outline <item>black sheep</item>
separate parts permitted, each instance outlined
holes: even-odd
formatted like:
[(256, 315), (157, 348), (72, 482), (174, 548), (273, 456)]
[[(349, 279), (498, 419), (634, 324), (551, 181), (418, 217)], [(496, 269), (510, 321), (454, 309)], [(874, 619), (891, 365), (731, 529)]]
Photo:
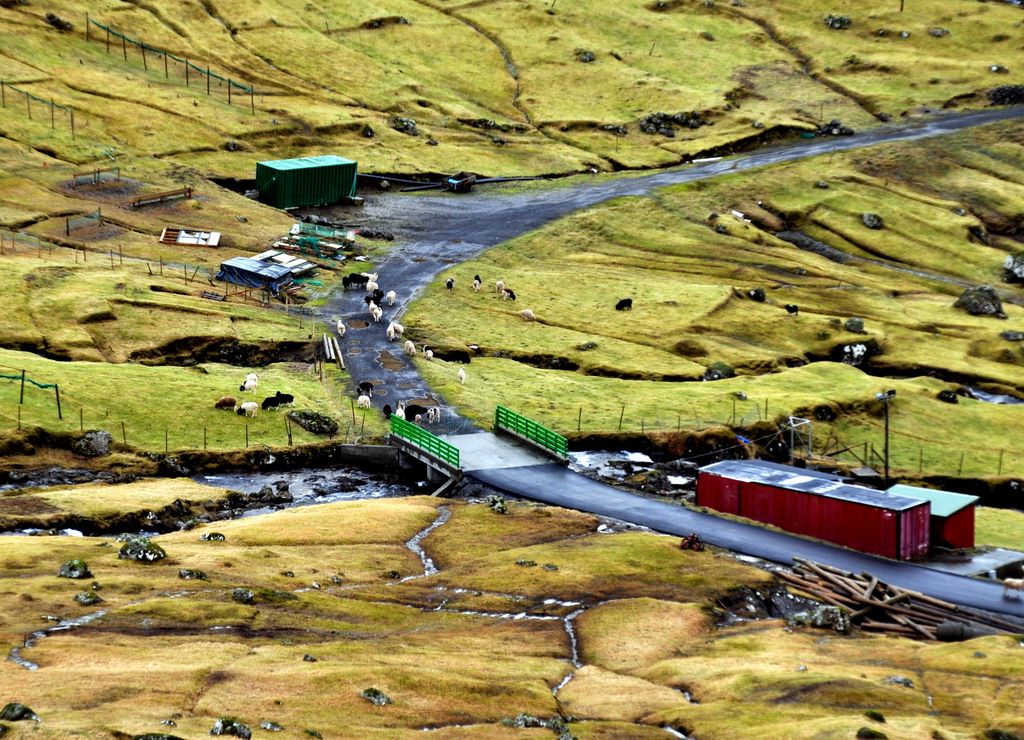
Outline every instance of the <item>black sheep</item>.
[(784, 307), (787, 312), (792, 315), (797, 315), (799, 312), (799, 307), (794, 304), (786, 304)]
[(514, 302), (516, 301), (516, 295), (514, 291), (509, 288), (504, 289), (504, 296), (505, 298)]
[(427, 408), (421, 405), (415, 404), (407, 404), (404, 410), (406, 420), (411, 421), (415, 421), (415, 417), (418, 416), (425, 417), (427, 412)]
[(619, 299), (615, 307), (615, 310), (622, 311), (632, 310), (632, 299), (630, 298)]
[(365, 395), (372, 398), (374, 385), (372, 382), (367, 381), (363, 381), (358, 384), (357, 388), (360, 394)]
[(294, 396), (291, 394), (283, 393), (279, 390), (274, 394), (278, 401), (278, 405), (289, 405), (294, 404)]
[(383, 414), (385, 419), (389, 419), (392, 415), (392, 408), (389, 404), (385, 404), (382, 409)]
[(280, 399), (276, 396), (272, 396), (264, 399), (260, 407), (264, 410), (270, 410), (278, 407), (281, 403)]
[(454, 289), (455, 282), (454, 278), (448, 278), (445, 284), (448, 291), (453, 291)]

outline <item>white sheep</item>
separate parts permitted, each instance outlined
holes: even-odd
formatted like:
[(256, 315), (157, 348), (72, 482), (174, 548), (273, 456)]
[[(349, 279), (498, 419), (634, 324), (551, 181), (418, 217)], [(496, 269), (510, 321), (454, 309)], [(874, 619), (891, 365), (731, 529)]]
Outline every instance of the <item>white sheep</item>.
[(464, 368), (460, 368), (457, 375), (459, 383), (464, 386), (466, 378), (466, 373)]
[(343, 320), (339, 318), (336, 322), (336, 330), (339, 337), (345, 337), (346, 328)]
[(370, 273), (363, 272), (361, 275), (368, 278), (368, 280), (376, 282), (378, 279), (378, 272)]
[(371, 279), (366, 284), (366, 292), (371, 293), (374, 291), (379, 289), (379, 285), (375, 281)]
[(424, 356), (427, 361), (432, 361), (434, 353), (428, 346), (424, 344), (423, 347), (423, 352)]
[(392, 290), (386, 293), (384, 297), (387, 302), (389, 306), (394, 306), (397, 299), (397, 295), (396, 291)]
[(524, 309), (519, 314), (524, 321), (536, 321), (536, 317), (533, 311), (529, 309)]
[(249, 417), (255, 418), (260, 405), (253, 401), (249, 401), (241, 404), (236, 411), (237, 415)]
[(474, 279), (473, 284), (473, 290), (476, 292), (480, 292), (481, 286), (481, 281), (478, 279)]
[(1019, 599), (1022, 591), (1024, 591), (1024, 578), (1017, 579), (1013, 578), (1007, 578), (1003, 580), (1004, 589), (1003, 594), (1004, 598), (1008, 597), (1010, 590), (1017, 590)]
[(395, 341), (396, 335), (393, 324), (389, 324), (386, 330), (386, 335), (389, 342)]
[(371, 408), (371, 401), (370, 396), (363, 394), (358, 396), (356, 404), (360, 408)]
[(248, 391), (254, 393), (258, 386), (258, 380), (255, 378), (247, 377), (245, 381), (240, 385), (239, 390), (242, 391)]
[(374, 305), (371, 310), (371, 314), (374, 322), (379, 322), (383, 315), (383, 310), (380, 308)]
[(416, 414), (414, 418), (415, 423), (420, 424), (423, 420), (423, 418), (421, 414)]
[(412, 356), (416, 356), (416, 351), (415, 344), (410, 340), (406, 340), (404, 344), (404, 350), (407, 355)]
[(395, 330), (396, 336), (402, 337), (404, 333), (404, 326), (397, 322), (392, 322)]
[(256, 373), (250, 373), (246, 375), (245, 379), (246, 381), (251, 380), (259, 382), (258, 381), (258, 374)]
[(393, 411), (393, 415), (401, 419), (405, 420), (405, 416), (404, 407), (400, 406)]
[(427, 416), (426, 421), (428, 424), (432, 424), (439, 420), (439, 409), (432, 406), (427, 408)]
[(500, 279), (496, 281), (495, 287), (495, 291), (500, 294), (504, 292), (505, 286), (505, 282)]

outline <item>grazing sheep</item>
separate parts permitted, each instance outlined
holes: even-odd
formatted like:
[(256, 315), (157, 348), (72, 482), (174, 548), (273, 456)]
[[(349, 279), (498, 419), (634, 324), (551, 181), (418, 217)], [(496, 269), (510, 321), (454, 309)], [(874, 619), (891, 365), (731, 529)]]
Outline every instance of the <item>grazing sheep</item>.
[(294, 396), (291, 394), (283, 393), (279, 390), (275, 392), (275, 397), (278, 399), (279, 405), (294, 405)]
[(473, 290), (476, 292), (480, 292), (482, 282), (479, 275), (475, 275), (473, 283)]
[(794, 304), (786, 304), (784, 307), (787, 312), (792, 315), (797, 315), (799, 312), (799, 307)]
[(625, 298), (618, 301), (615, 306), (615, 310), (620, 311), (632, 311), (632, 298)]
[(365, 394), (358, 396), (356, 404), (360, 408), (371, 408), (371, 400), (369, 396)]
[(239, 391), (244, 391), (255, 392), (258, 386), (258, 381), (253, 378), (248, 378), (239, 386)]
[(397, 295), (396, 291), (392, 290), (387, 292), (384, 296), (384, 298), (387, 302), (389, 306), (394, 306), (397, 299)]
[(250, 373), (245, 376), (245, 380), (251, 380), (258, 381), (258, 374), (254, 373)]
[(399, 337), (403, 336), (404, 332), (404, 326), (396, 322), (392, 322), (395, 330), (396, 335)]
[(382, 305), (384, 297), (384, 292), (378, 289), (364, 297), (364, 301), (369, 307), (371, 304)]
[(404, 344), (404, 350), (407, 355), (412, 356), (416, 356), (416, 351), (415, 344), (410, 340), (406, 340)]
[(366, 284), (365, 288), (367, 293), (372, 293), (375, 291), (379, 290), (379, 285), (375, 282), (373, 280), (369, 280)]
[(237, 398), (230, 396), (222, 396), (214, 404), (215, 409), (234, 409), (237, 404)]
[(416, 419), (416, 417), (422, 417), (426, 415), (428, 409), (425, 406), (417, 404), (408, 404), (404, 406), (403, 410), (406, 419)]
[(255, 418), (256, 417), (259, 406), (256, 402), (249, 401), (241, 404), (236, 410), (237, 415)]
[(383, 310), (380, 308), (374, 305), (371, 310), (371, 314), (374, 322), (379, 322), (383, 315)]
[(1016, 590), (1018, 593), (1017, 599), (1021, 598), (1021, 592), (1024, 591), (1024, 578), (1017, 579), (1013, 578), (1007, 578), (1003, 580), (1004, 591), (1003, 589), (1003, 597), (1007, 598), (1010, 590)]
[(390, 404), (385, 404), (382, 409), (382, 412), (385, 419), (389, 419), (392, 414), (392, 409)]
[(276, 408), (280, 405), (280, 399), (276, 396), (271, 396), (264, 399), (261, 405), (261, 408), (266, 411)]
[(428, 348), (428, 346), (424, 344), (423, 347), (423, 352), (424, 356), (427, 361), (431, 361), (434, 354), (432, 350)]
[(466, 373), (464, 368), (460, 368), (457, 375), (458, 380), (461, 385), (465, 384), (466, 377)]
[(396, 334), (393, 323), (387, 327), (386, 332), (386, 336), (389, 342), (395, 341), (397, 335)]
[(423, 416), (420, 414), (416, 414), (414, 418), (414, 420), (416, 424), (420, 424), (423, 420)]
[(503, 289), (502, 296), (503, 300), (510, 300), (514, 302), (516, 301), (516, 295), (514, 291), (509, 288)]
[(495, 291), (500, 294), (504, 291), (505, 287), (505, 281), (498, 279), (495, 284)]
[(377, 282), (378, 278), (378, 272), (371, 273), (367, 273), (363, 272), (365, 273), (360, 273), (361, 276), (367, 278), (368, 281)]
[(342, 319), (338, 318), (336, 322), (336, 330), (339, 337), (340, 338), (345, 336), (346, 328)]
[(451, 292), (454, 290), (455, 282), (455, 278), (448, 278), (445, 283), (447, 290)]
[(357, 389), (359, 393), (367, 396), (372, 398), (373, 394), (374, 384), (368, 381), (363, 381), (358, 384)]
[(358, 287), (366, 284), (370, 279), (368, 275), (361, 273), (350, 273), (349, 275), (343, 278), (343, 288), (347, 290), (351, 287)]
[(520, 312), (521, 318), (525, 321), (536, 321), (536, 317), (533, 311), (529, 309), (526, 309)]
[(400, 406), (395, 409), (392, 415), (404, 420), (406, 419), (405, 413), (403, 408)]

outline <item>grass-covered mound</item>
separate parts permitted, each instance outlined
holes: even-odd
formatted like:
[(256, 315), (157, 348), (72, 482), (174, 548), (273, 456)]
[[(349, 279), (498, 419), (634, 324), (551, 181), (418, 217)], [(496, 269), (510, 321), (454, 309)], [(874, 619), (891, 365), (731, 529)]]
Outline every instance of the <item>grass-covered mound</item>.
[[(327, 736), (403, 736), (430, 727), (448, 736), (550, 736), (550, 729), (514, 731), (517, 715), (562, 723), (577, 737), (657, 737), (666, 725), (705, 737), (815, 737), (824, 732), (849, 736), (866, 723), (869, 709), (885, 717), (884, 730), (905, 736), (976, 734), (991, 727), (1021, 731), (1009, 698), (1021, 682), (1016, 641), (998, 637), (939, 647), (895, 638), (842, 637), (819, 631), (791, 631), (775, 620), (714, 628), (716, 603), (738, 586), (767, 586), (771, 575), (716, 553), (681, 551), (675, 538), (640, 533), (600, 534), (593, 518), (564, 510), (509, 503), (505, 516), (482, 506), (419, 497), (322, 505), (212, 525), (152, 539), (168, 556), (151, 564), (118, 559), (119, 544), (103, 538), (0, 537), (0, 640), (39, 668), (31, 672), (11, 661), (0, 663), (0, 682), (43, 720), (31, 729), (41, 737), (168, 732), (182, 737), (204, 736), (221, 717), (232, 717), (256, 730), (262, 722), (275, 722), (297, 737), (307, 729)], [(423, 578), (423, 564), (404, 543), (444, 514), (451, 515), (422, 544), (441, 571)], [(53, 619), (91, 616), (90, 623), (22, 644), (25, 634), (54, 625)], [(62, 562), (84, 559), (91, 573), (84, 581), (56, 577)], [(87, 607), (74, 600), (83, 590), (103, 600)], [(133, 489), (119, 486), (107, 497), (125, 503)], [(893, 676), (912, 680), (912, 689), (889, 681)], [(572, 630), (579, 667), (572, 665)], [(224, 540), (200, 539), (216, 531)]]
[[(869, 442), (882, 449), (882, 405), (874, 401), (876, 391), (897, 389), (891, 410), (893, 463), (906, 471), (958, 474), (962, 452), (964, 474), (1021, 473), (1024, 461), (1005, 434), (1019, 425), (1021, 406), (999, 406), (961, 397), (956, 405), (938, 400), (938, 393), (965, 385), (1024, 395), (1023, 350), (1012, 334), (1024, 328), (1019, 286), (1002, 283), (1004, 258), (1020, 250), (1015, 225), (1024, 202), (1019, 124), (1007, 124), (939, 140), (885, 146), (669, 188), (650, 196), (618, 200), (566, 218), (495, 249), (440, 276), (406, 318), (410, 334), (435, 348), (479, 346), (461, 387), (452, 363), (419, 363), (433, 385), (479, 422), (488, 424), (499, 402), (569, 435), (691, 431), (723, 423), (740, 428), (793, 415), (813, 418), (816, 452)], [(972, 315), (952, 305), (967, 285), (998, 285), (1008, 320)], [(476, 273), (486, 280), (483, 292), (443, 290), (447, 276), (465, 286)], [(515, 302), (500, 300), (492, 285), (502, 278), (518, 294)], [(779, 236), (797, 235), (819, 244), (803, 250)], [(883, 229), (865, 226), (864, 213), (882, 216)], [(632, 311), (615, 311), (615, 303), (624, 296), (633, 298)], [(522, 321), (523, 309), (531, 309), (537, 321)]]

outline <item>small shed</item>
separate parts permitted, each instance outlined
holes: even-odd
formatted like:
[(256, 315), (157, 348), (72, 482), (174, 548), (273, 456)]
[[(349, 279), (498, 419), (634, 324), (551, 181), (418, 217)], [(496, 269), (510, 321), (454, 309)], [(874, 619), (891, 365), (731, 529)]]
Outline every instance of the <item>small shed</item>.
[(256, 166), (256, 183), (260, 202), (282, 209), (331, 204), (356, 194), (357, 162), (335, 155), (319, 156), (258, 162)]
[(260, 261), (244, 257), (235, 257), (221, 263), (216, 279), (244, 287), (266, 289), (276, 296), (281, 290), (292, 282), (292, 275), (289, 268), (282, 265)]
[(889, 488), (888, 493), (905, 497), (916, 498), (929, 501), (931, 505), (930, 523), (931, 545), (954, 548), (972, 548), (975, 544), (975, 509), (979, 498), (975, 496), (945, 491), (898, 484)]
[(696, 504), (773, 525), (787, 531), (817, 538), (865, 552), (903, 560), (909, 560), (927, 555), (929, 543), (929, 503), (921, 499), (894, 495), (868, 488), (844, 483), (840, 477), (825, 473), (755, 460), (721, 461), (701, 468), (698, 475)]

